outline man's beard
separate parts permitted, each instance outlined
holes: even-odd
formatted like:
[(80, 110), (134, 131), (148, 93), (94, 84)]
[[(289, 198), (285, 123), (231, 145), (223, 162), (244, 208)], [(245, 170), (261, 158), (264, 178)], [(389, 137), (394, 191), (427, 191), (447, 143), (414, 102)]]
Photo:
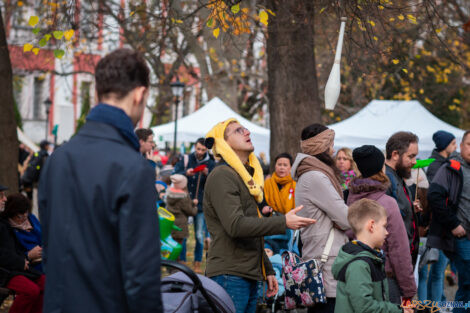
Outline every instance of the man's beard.
[(395, 167), (396, 172), (398, 176), (404, 179), (409, 179), (411, 176), (411, 168), (408, 168), (403, 165), (403, 156), (400, 156), (400, 157)]

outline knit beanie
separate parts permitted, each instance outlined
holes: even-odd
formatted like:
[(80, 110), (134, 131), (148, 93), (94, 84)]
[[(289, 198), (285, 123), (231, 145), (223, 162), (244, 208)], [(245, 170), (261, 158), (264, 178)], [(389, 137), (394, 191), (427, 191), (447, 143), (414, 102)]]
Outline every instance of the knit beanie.
[(363, 178), (369, 177), (381, 171), (383, 167), (385, 159), (384, 154), (376, 147), (372, 145), (364, 145), (360, 147), (355, 149), (354, 148), (352, 155), (353, 155), (353, 159), (357, 165), (360, 172)]
[(174, 174), (170, 176), (171, 183), (174, 188), (179, 189), (184, 189), (187, 185), (187, 179), (184, 175), (178, 174)]
[(436, 146), (436, 150), (439, 152), (444, 150), (452, 141), (455, 137), (454, 135), (448, 132), (441, 130), (438, 131), (434, 133), (432, 138)]

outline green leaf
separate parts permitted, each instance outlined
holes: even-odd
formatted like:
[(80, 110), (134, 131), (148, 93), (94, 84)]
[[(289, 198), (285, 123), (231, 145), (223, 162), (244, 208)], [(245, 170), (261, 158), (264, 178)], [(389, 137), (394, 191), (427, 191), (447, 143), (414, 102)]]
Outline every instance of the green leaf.
[(44, 37), (46, 40), (47, 41), (49, 41), (51, 37), (51, 34), (45, 34)]
[(37, 35), (40, 31), (40, 28), (35, 28), (32, 30), (33, 34)]
[(232, 6), (231, 8), (231, 12), (234, 14), (237, 14), (240, 10), (240, 6), (238, 2), (237, 4)]
[(415, 169), (428, 167), (429, 165), (435, 161), (435, 159), (433, 158), (429, 158), (431, 159), (417, 160), (415, 165), (411, 168)]
[(215, 19), (211, 18), (207, 21), (207, 24), (206, 22), (207, 27), (212, 28), (214, 25), (214, 20)]
[(47, 40), (43, 37), (39, 42), (38, 44), (40, 47), (44, 47), (47, 43)]
[(54, 52), (54, 56), (59, 59), (60, 59), (65, 55), (65, 51), (61, 49), (55, 49)]
[(64, 35), (62, 31), (54, 31), (53, 34), (54, 38), (57, 38), (55, 39), (60, 40), (63, 36)]

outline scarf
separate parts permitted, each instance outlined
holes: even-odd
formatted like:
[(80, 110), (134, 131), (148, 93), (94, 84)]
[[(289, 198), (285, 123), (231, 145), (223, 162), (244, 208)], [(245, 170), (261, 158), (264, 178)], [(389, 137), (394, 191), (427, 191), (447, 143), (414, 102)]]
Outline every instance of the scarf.
[(327, 176), (340, 196), (343, 198), (343, 194), (342, 190), (341, 185), (332, 168), (327, 165), (315, 157), (314, 156), (310, 156), (304, 158), (299, 165), (297, 169), (296, 176), (299, 177), (303, 174), (310, 171), (317, 171), (321, 172)]
[(328, 150), (333, 143), (334, 142), (335, 134), (334, 130), (330, 129), (327, 129), (322, 132), (311, 138), (301, 141), (301, 149), (302, 153), (310, 155), (316, 155), (324, 152)]
[[(296, 183), (292, 178), (290, 174), (282, 178), (281, 178), (275, 173), (265, 181), (265, 187), (264, 191), (267, 204), (275, 209), (278, 212), (285, 214), (295, 207), (295, 199), (294, 194)], [(283, 186), (280, 191), (278, 185), (282, 185)]]
[(251, 194), (259, 204), (263, 199), (263, 192), (264, 178), (263, 171), (259, 162), (259, 161), (253, 152), (249, 154), (248, 165), (254, 169), (254, 174), (250, 176), (250, 174), (240, 159), (233, 150), (227, 143), (224, 138), (224, 133), (228, 124), (232, 122), (239, 122), (235, 119), (231, 118), (215, 125), (206, 135), (206, 140), (212, 137), (213, 141), (212, 149), (214, 156), (221, 156), (228, 165), (233, 168), (242, 179)]
[(352, 179), (356, 177), (356, 175), (354, 171), (352, 170), (348, 171), (346, 171), (342, 172), (342, 177), (344, 181), (341, 185), (343, 189), (343, 190), (347, 190)]
[(122, 109), (104, 103), (100, 103), (92, 109), (86, 118), (88, 121), (92, 121), (104, 123), (112, 126), (116, 128), (120, 133), (132, 146), (136, 151), (140, 151), (140, 146), (139, 141), (134, 131), (134, 126), (130, 118)]
[(11, 226), (12, 227), (19, 230), (28, 231), (28, 232), (34, 229), (33, 228), (33, 227), (29, 221), (29, 219), (27, 219), (22, 223), (21, 224), (17, 224), (12, 218), (8, 219), (9, 223)]

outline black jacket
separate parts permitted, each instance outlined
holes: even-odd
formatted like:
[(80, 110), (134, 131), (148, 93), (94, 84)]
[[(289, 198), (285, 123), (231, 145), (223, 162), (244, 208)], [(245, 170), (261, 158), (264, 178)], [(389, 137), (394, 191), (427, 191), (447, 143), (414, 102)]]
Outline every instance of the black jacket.
[[(203, 164), (207, 165), (209, 173), (214, 169), (215, 163), (213, 156), (207, 153), (203, 160), (198, 161), (194, 153), (188, 154), (188, 163), (185, 167), (184, 160), (184, 155), (176, 165), (173, 172), (176, 174), (181, 174), (186, 176), (186, 171), (191, 168), (193, 169)], [(204, 189), (207, 177), (207, 175), (205, 175), (201, 172), (200, 172), (192, 176), (187, 176), (188, 182), (187, 186), (191, 199), (196, 199), (196, 194), (197, 184), (199, 175), (201, 175), (197, 197), (198, 201), (198, 205), (197, 205), (199, 213), (203, 212), (202, 208), (203, 204)]]
[(24, 270), (25, 262), (27, 258), (26, 250), (19, 242), (12, 228), (6, 219), (0, 218), (0, 286), (5, 286), (13, 276), (22, 275), (32, 279), (40, 278), (40, 273), (34, 270)]
[(44, 312), (53, 313), (79, 313), (161, 312), (160, 279), (160, 249), (158, 217), (156, 207), (155, 172), (148, 163), (114, 127), (103, 123), (88, 121), (69, 142), (55, 151), (48, 159), (41, 175), (39, 190), (39, 209), (43, 231), (43, 260), (46, 276)]
[(454, 228), (461, 224), (456, 214), (459, 201), (463, 185), (463, 174), (458, 161), (452, 160), (448, 160), (437, 172), (429, 187), (427, 195), (428, 201), (428, 205), (431, 209), (432, 215), (431, 223), (427, 241), (427, 246), (450, 252), (454, 251), (454, 237), (451, 232)]
[(435, 160), (434, 162), (430, 164), (426, 172), (426, 176), (429, 182), (433, 182), (432, 181), (435, 175), (441, 166), (445, 163), (446, 163), (447, 159), (445, 158), (436, 151), (438, 150), (433, 150), (431, 155), (430, 158), (434, 158)]

